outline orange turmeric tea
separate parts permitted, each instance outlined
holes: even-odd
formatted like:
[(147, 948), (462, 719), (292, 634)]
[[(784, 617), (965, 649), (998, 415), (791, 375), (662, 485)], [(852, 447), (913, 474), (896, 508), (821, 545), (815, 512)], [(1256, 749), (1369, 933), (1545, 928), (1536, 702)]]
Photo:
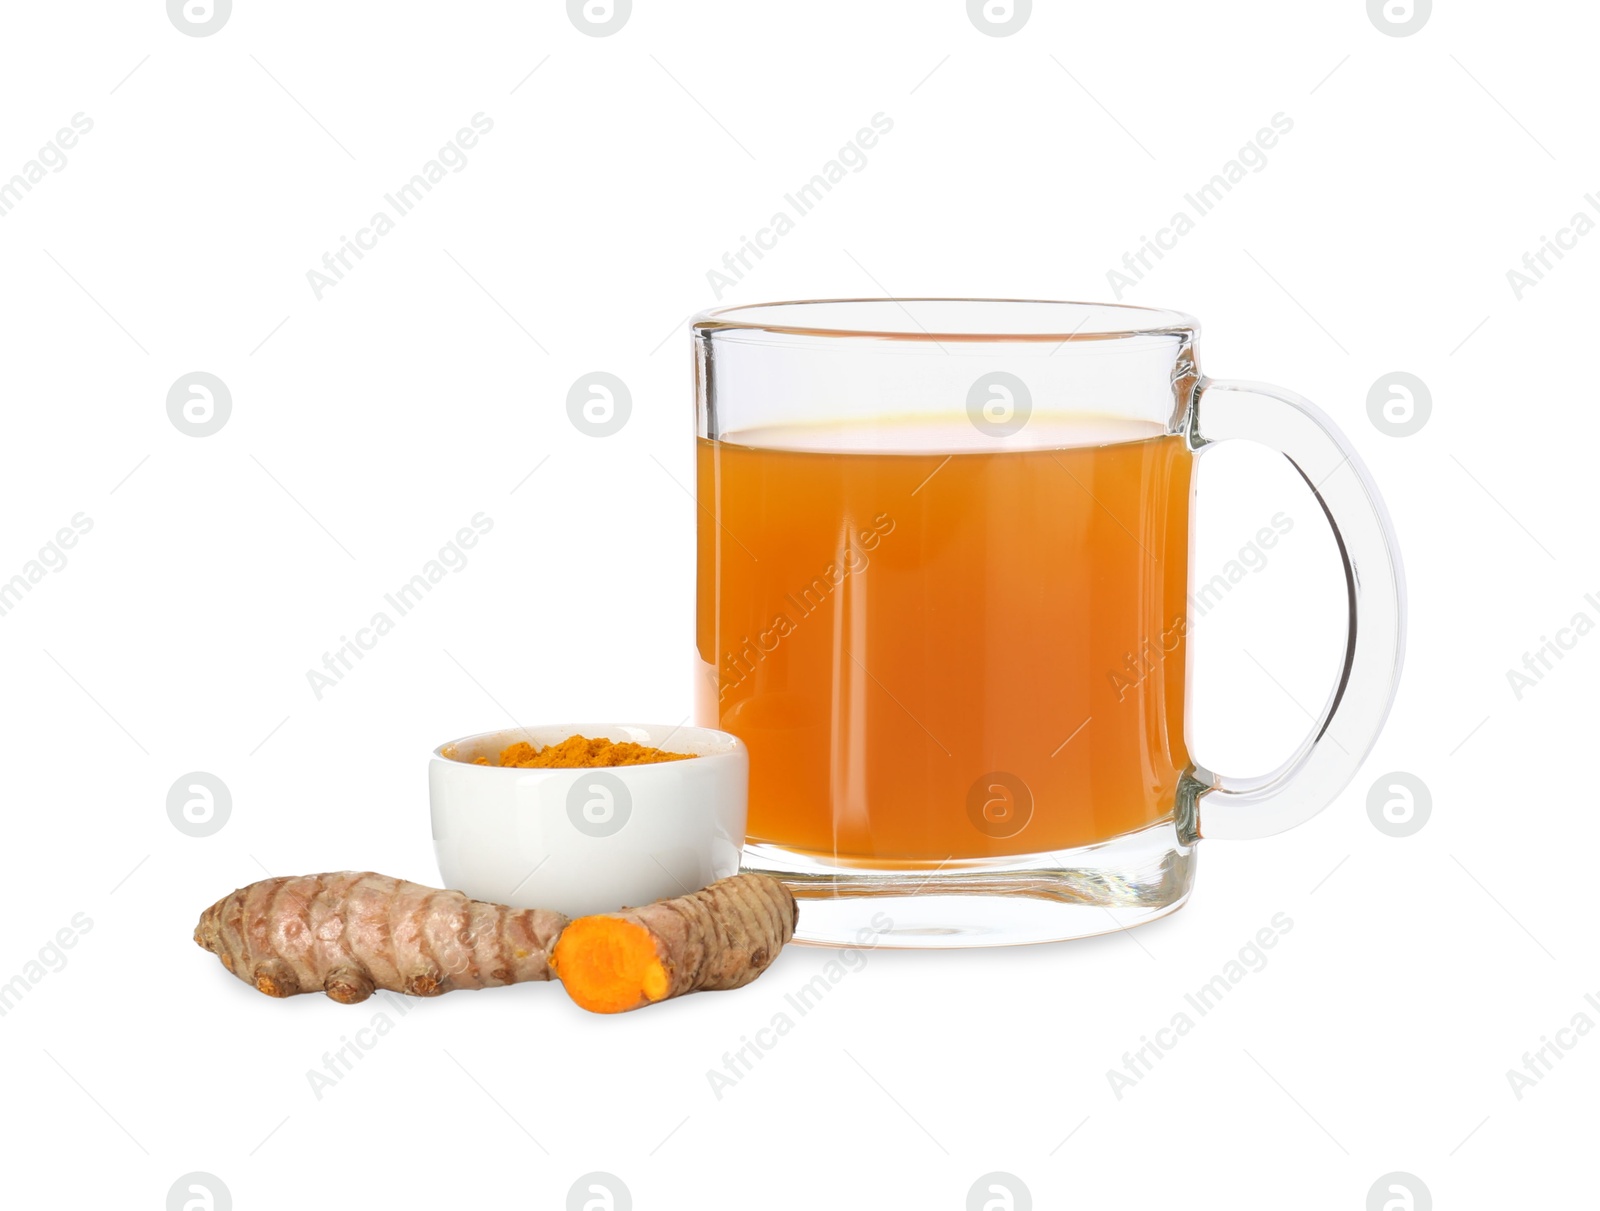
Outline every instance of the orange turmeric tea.
[(1192, 455), (1183, 437), (1132, 421), (1059, 419), (1053, 426), (1034, 417), (1026, 445), (999, 445), (960, 423), (871, 435), (786, 428), (698, 440), (697, 721), (741, 736), (750, 756), (748, 840), (834, 861), (911, 864), (1048, 852), (1102, 842), (1171, 814), (1178, 778), (1189, 762), (1184, 739), (1185, 638)]

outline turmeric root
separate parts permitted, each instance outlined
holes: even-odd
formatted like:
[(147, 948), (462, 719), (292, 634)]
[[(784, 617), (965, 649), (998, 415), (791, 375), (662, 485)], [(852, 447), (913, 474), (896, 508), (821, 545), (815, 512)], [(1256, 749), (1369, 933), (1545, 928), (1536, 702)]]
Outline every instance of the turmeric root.
[(278, 997), (321, 991), (342, 1004), (360, 1003), (379, 989), (421, 996), (551, 979), (547, 955), (569, 919), (549, 910), (519, 910), (472, 900), (460, 892), (439, 890), (373, 873), (344, 872), (262, 880), (222, 898), (203, 913), (193, 936), (197, 944), (217, 955), (226, 969), (267, 995)]
[(279, 997), (319, 991), (344, 1004), (360, 1003), (379, 989), (421, 996), (560, 978), (575, 1003), (593, 1012), (617, 1013), (694, 991), (736, 989), (756, 979), (793, 936), (797, 915), (795, 899), (781, 883), (764, 875), (746, 874), (724, 879), (696, 893), (638, 908), (576, 920), (550, 910), (517, 910), (373, 873), (344, 872), (263, 880), (229, 894), (204, 911), (194, 932), (195, 943), (217, 955), (226, 969), (267, 995)]
[(734, 989), (749, 983), (761, 974), (795, 933), (797, 902), (785, 886), (769, 876), (747, 873), (718, 881), (701, 891), (634, 909), (579, 918), (566, 926), (556, 943), (550, 962), (571, 998), (582, 1008), (599, 1013), (623, 1012), (689, 992)]

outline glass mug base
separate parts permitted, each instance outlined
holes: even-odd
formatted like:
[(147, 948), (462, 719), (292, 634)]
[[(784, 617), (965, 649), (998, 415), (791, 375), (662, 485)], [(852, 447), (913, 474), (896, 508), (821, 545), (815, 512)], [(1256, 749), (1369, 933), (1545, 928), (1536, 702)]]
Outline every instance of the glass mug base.
[(1172, 815), (1152, 825), (1096, 844), (1073, 849), (995, 859), (960, 859), (888, 869), (849, 865), (763, 843), (747, 844), (741, 869), (768, 874), (785, 883), (800, 902), (796, 942), (844, 948), (934, 949), (1018, 945), (1075, 939), (1121, 930), (1165, 916), (1183, 905), (1191, 892), (1195, 868), (1195, 843), (1183, 840), (1177, 820)]

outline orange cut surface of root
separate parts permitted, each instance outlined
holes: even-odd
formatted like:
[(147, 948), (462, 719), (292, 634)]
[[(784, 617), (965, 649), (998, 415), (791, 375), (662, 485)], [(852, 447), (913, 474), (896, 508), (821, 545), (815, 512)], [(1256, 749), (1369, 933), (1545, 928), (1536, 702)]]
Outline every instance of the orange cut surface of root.
[(589, 916), (570, 923), (559, 938), (550, 962), (571, 998), (582, 1008), (595, 1013), (617, 1013), (635, 1009), (666, 997), (670, 981), (651, 932), (640, 924), (615, 917)]

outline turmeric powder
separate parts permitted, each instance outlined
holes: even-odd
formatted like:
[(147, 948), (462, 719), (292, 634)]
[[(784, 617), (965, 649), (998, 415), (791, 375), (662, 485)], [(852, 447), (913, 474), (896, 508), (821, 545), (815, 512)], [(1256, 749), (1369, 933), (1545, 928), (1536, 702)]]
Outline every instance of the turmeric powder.
[[(577, 734), (562, 741), (539, 748), (521, 740), (502, 749), (497, 762), (498, 766), (514, 768), (580, 768), (629, 766), (692, 759), (696, 754), (676, 753), (631, 742), (614, 742), (605, 738), (591, 739)], [(491, 764), (487, 758), (480, 757), (473, 763), (483, 765)]]

